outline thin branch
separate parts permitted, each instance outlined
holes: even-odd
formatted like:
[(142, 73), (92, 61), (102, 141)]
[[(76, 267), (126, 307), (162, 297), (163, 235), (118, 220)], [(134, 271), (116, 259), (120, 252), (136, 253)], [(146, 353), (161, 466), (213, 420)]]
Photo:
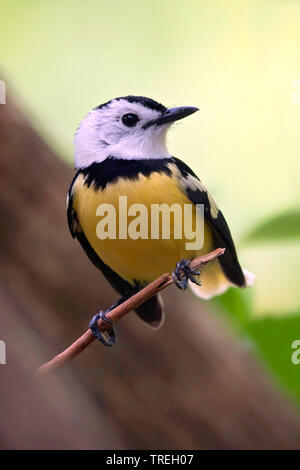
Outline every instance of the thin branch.
[[(147, 300), (170, 285), (174, 282), (170, 273), (166, 273), (161, 276), (134, 295), (112, 310), (107, 315), (108, 319), (114, 324), (127, 314), (141, 305)], [(90, 329), (87, 330), (87, 331), (65, 350), (56, 356), (50, 361), (41, 366), (37, 371), (38, 374), (44, 374), (59, 368), (72, 360), (85, 349), (88, 345), (92, 343), (95, 338)], [(191, 261), (191, 269), (198, 269), (202, 267), (207, 263), (223, 255), (225, 248), (218, 248), (212, 252), (196, 258)], [(99, 331), (105, 331), (112, 327), (108, 323), (100, 319), (99, 318), (98, 325)]]

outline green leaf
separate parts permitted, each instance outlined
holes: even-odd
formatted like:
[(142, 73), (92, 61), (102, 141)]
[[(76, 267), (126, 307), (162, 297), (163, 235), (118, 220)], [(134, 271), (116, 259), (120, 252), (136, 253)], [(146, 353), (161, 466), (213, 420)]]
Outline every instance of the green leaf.
[(296, 210), (291, 210), (273, 217), (270, 219), (262, 223), (245, 237), (245, 242), (264, 241), (279, 241), (284, 239), (291, 240), (300, 239), (300, 210), (294, 209)]
[(293, 363), (292, 356), (295, 350), (293, 344), (295, 340), (300, 340), (300, 312), (294, 312), (284, 317), (280, 317), (267, 315), (263, 318), (249, 319), (245, 326), (249, 336), (257, 347), (257, 353), (275, 376), (279, 382), (283, 386), (300, 402), (300, 364)]

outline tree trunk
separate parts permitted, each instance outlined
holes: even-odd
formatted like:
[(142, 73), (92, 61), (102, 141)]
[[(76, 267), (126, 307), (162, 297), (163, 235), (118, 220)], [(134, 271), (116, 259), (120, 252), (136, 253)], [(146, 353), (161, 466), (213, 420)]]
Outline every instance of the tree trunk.
[[(2, 223), (0, 234), (0, 304), (1, 308), (0, 339), (7, 343), (7, 365), (1, 365), (0, 406), (0, 444), (2, 448), (88, 448), (167, 449), (298, 448), (300, 443), (299, 412), (276, 387), (271, 378), (241, 346), (227, 326), (209, 311), (209, 305), (171, 287), (164, 294), (167, 318), (161, 330), (157, 332), (150, 330), (132, 313), (117, 325), (117, 345), (110, 350), (95, 342), (69, 366), (49, 376), (34, 377), (35, 368), (66, 347), (85, 330), (91, 317), (101, 308), (106, 309), (118, 296), (83, 253), (79, 244), (70, 237), (65, 216), (65, 196), (73, 174), (71, 169), (48, 147), (8, 98), (8, 104), (0, 106), (0, 219)], [(190, 326), (183, 331), (177, 328), (183, 315)]]

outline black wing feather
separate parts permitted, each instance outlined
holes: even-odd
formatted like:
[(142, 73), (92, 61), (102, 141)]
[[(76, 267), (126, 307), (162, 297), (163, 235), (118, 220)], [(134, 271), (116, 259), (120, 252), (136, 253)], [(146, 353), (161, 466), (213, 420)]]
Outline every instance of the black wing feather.
[[(201, 190), (200, 185), (199, 184), (199, 189), (192, 187), (191, 188), (185, 187), (184, 190), (189, 199), (195, 204), (204, 204), (205, 216), (212, 230), (215, 247), (226, 248), (225, 253), (219, 259), (219, 261), (225, 274), (230, 281), (238, 286), (243, 287), (245, 286), (245, 278), (239, 262), (233, 240), (227, 223), (221, 211), (219, 210), (216, 218), (212, 217), (211, 210), (211, 206), (207, 191)], [(183, 162), (176, 158), (172, 158), (180, 171), (183, 178), (185, 178), (190, 175), (200, 181), (196, 174)]]

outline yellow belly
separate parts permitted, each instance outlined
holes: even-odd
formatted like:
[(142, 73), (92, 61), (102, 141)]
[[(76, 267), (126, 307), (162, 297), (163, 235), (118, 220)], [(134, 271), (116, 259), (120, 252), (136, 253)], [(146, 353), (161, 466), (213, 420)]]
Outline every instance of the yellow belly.
[[(85, 186), (83, 177), (79, 176), (74, 185), (74, 205), (80, 225), (89, 242), (102, 261), (123, 278), (132, 284), (136, 281), (143, 282), (150, 282), (165, 272), (171, 272), (175, 267), (177, 262), (184, 258), (190, 259), (210, 251), (213, 245), (210, 227), (204, 221), (204, 245), (198, 250), (186, 250), (186, 244), (192, 241), (185, 238), (184, 231), (181, 239), (174, 239), (174, 233), (178, 220), (171, 216), (170, 233), (170, 239), (163, 239), (160, 230), (158, 239), (151, 239), (150, 224), (151, 204), (180, 204), (183, 213), (183, 204), (190, 204), (189, 200), (180, 189), (175, 178), (164, 174), (153, 173), (148, 177), (140, 176), (137, 180), (120, 179), (115, 183), (110, 184), (103, 190), (95, 190), (91, 187)], [(119, 239), (119, 196), (127, 196), (127, 206), (138, 203), (142, 204), (148, 209), (149, 235), (148, 239), (138, 239), (134, 240), (128, 237), (124, 239)], [(114, 206), (116, 211), (116, 239), (99, 239), (97, 235), (97, 225), (101, 218), (95, 214), (99, 204), (110, 204)], [(195, 226), (196, 211), (193, 209), (193, 226)], [(128, 216), (128, 223), (135, 218)]]

